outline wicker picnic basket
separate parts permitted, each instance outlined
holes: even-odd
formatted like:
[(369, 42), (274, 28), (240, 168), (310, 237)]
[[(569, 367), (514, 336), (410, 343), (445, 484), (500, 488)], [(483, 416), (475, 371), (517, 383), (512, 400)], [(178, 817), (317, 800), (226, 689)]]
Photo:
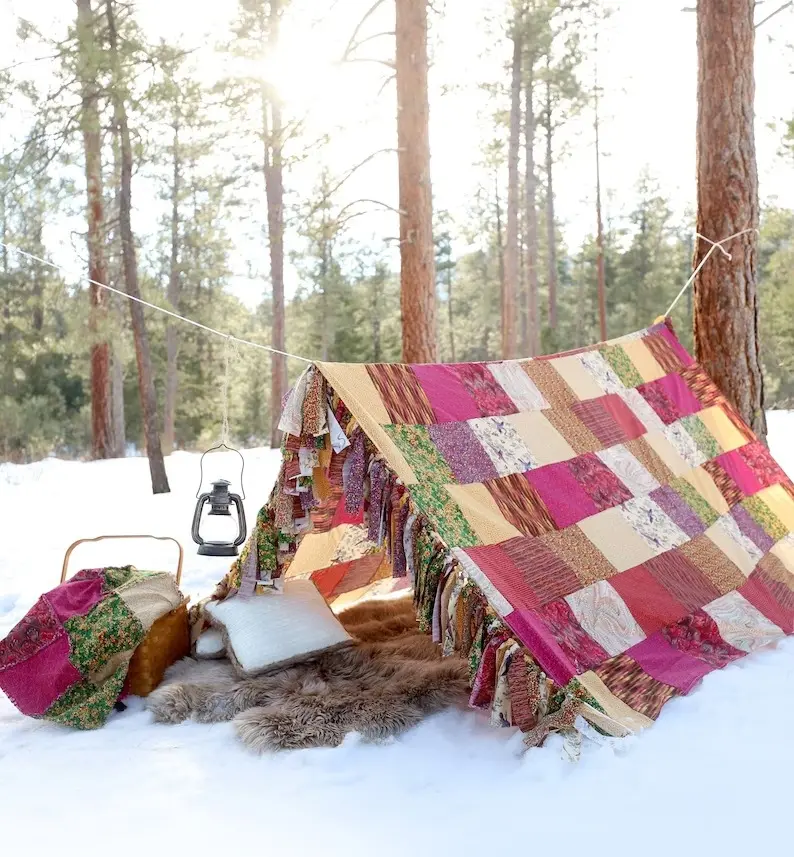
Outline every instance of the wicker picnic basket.
[[(165, 672), (173, 663), (189, 654), (191, 645), (187, 606), (189, 599), (185, 598), (179, 606), (157, 619), (152, 625), (142, 643), (136, 648), (128, 669), (127, 687), (130, 694), (143, 697), (152, 692), (161, 682)], [(161, 541), (173, 541), (179, 552), (175, 580), (178, 588), (181, 581), (184, 551), (180, 543), (172, 537), (147, 535), (106, 535), (76, 540), (66, 551), (61, 574), (61, 583), (65, 582), (70, 557), (75, 548), (83, 543), (114, 539), (155, 539)]]

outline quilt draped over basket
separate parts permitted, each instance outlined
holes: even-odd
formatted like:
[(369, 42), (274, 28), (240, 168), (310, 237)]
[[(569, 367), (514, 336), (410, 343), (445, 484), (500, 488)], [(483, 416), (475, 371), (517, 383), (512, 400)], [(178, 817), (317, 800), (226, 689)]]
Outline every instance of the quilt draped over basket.
[(0, 643), (0, 688), (23, 714), (83, 729), (94, 729), (103, 724), (123, 692), (130, 660), (156, 619), (179, 605), (182, 599), (172, 575), (164, 572), (141, 571), (128, 567), (84, 570), (41, 597), (26, 615)]
[(470, 658), (473, 705), (489, 709), (494, 725), (519, 725), (536, 744), (551, 730), (621, 736), (649, 726), (670, 698), (689, 692), (705, 675), (794, 632), (794, 485), (664, 321), (633, 334), (577, 351), (537, 359), (449, 365), (348, 365), (317, 363), (305, 372), (286, 401), (282, 419), (284, 460), (279, 480), (246, 548), (214, 596), (251, 595), (290, 577), (310, 577), (329, 601), (340, 606), (372, 593), (413, 586), (421, 623), (445, 648)]

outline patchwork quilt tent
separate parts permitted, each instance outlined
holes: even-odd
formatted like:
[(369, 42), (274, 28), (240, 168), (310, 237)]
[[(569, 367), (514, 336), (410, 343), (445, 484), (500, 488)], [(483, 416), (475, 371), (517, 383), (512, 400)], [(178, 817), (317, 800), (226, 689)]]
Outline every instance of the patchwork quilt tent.
[(370, 595), (413, 589), (421, 626), (452, 655), (455, 651), (470, 661), (472, 705), (489, 711), (494, 725), (521, 727), (529, 745), (539, 744), (550, 731), (621, 737), (648, 727), (669, 699), (689, 692), (704, 675), (794, 632), (794, 486), (711, 380), (678, 342), (669, 320), (601, 345), (537, 359), (449, 365), (357, 365), (317, 363), (308, 368), (286, 399), (282, 418), (283, 464), (276, 485), (241, 556), (212, 597), (248, 597), (277, 588), (287, 578), (310, 578), (335, 609)]

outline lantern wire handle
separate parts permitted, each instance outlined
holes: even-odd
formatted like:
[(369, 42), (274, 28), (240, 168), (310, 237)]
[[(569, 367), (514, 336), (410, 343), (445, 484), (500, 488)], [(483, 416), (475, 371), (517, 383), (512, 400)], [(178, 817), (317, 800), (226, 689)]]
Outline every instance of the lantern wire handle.
[(226, 444), (223, 440), (220, 443), (204, 451), (200, 460), (200, 482), (196, 494), (196, 500), (200, 496), (203, 483), (203, 462), (204, 458), (207, 454), (223, 448), (228, 451), (237, 453), (241, 460), (240, 484), (241, 498), (244, 501), (246, 497), (244, 489), (243, 478), (245, 462), (244, 458), (239, 450)]

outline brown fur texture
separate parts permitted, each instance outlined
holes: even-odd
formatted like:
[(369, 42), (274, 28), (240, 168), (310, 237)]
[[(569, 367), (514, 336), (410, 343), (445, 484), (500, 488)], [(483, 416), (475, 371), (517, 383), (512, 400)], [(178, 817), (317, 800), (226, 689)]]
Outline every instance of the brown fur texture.
[(164, 683), (145, 702), (157, 722), (174, 723), (189, 719), (207, 723), (232, 721), (244, 745), (257, 752), (320, 746), (339, 746), (348, 732), (358, 732), (368, 741), (379, 741), (409, 729), (430, 714), (466, 700), (469, 673), (465, 662), (457, 658), (442, 659), (438, 646), (417, 630), (414, 608), (409, 597), (362, 603), (340, 614), (338, 618), (357, 642), (353, 647), (326, 653), (308, 662), (257, 678), (237, 680), (227, 662), (180, 662), (171, 669)]

